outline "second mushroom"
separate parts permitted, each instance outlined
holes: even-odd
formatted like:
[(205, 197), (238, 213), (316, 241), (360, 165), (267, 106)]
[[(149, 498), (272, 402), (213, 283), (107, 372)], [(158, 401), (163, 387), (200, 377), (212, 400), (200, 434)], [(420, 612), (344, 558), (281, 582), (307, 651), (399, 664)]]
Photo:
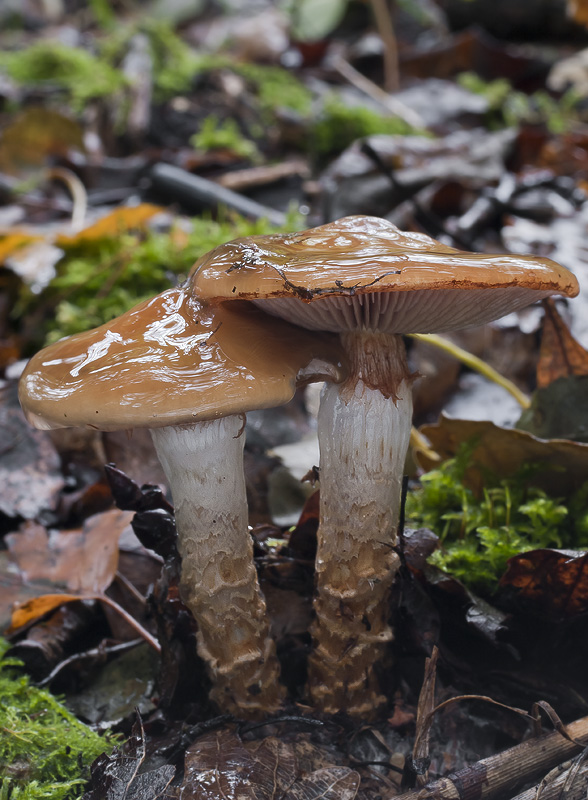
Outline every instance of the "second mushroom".
[(171, 289), (97, 329), (59, 341), (33, 356), (22, 376), (18, 393), (28, 421), (39, 429), (79, 426), (107, 430), (149, 427), (173, 495), (180, 553), (182, 558), (181, 595), (198, 623), (198, 649), (208, 666), (213, 684), (212, 697), (222, 709), (246, 717), (276, 711), (284, 694), (264, 600), (257, 579), (249, 530), (243, 463), (245, 411), (278, 406), (290, 400), (299, 382), (328, 378), (341, 380), (340, 349), (335, 340), (302, 331), (269, 316), (249, 304), (232, 304), (227, 308), (208, 309), (184, 289)]
[(315, 620), (312, 630), (314, 645), (309, 667), (309, 688), (313, 702), (331, 713), (344, 709), (353, 714), (369, 716), (385, 703), (374, 669), (393, 635), (389, 620), (388, 593), (399, 564), (396, 546), (402, 478), (412, 419), (411, 377), (401, 334), (440, 332), (481, 325), (555, 293), (573, 298), (578, 292), (578, 282), (569, 271), (548, 259), (531, 256), (473, 254), (455, 250), (419, 233), (403, 233), (385, 219), (355, 216), (296, 234), (249, 237), (221, 246), (196, 262), (189, 284), (201, 296), (216, 303), (240, 298), (252, 301), (268, 312), (314, 331), (338, 332), (349, 363), (349, 375), (343, 383), (325, 385), (319, 411), (318, 430), (320, 449), (320, 516), (316, 570)]

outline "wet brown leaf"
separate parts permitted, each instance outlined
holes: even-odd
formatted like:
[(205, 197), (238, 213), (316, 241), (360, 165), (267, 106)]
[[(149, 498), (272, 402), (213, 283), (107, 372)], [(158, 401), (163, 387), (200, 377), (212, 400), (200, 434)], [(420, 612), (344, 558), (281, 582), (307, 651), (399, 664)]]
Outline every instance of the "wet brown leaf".
[(358, 773), (346, 767), (333, 766), (321, 767), (301, 777), (296, 752), (296, 746), (273, 737), (244, 744), (234, 732), (225, 729), (200, 738), (186, 752), (184, 783), (180, 795), (183, 800), (216, 800), (220, 797), (230, 800), (324, 800), (354, 800), (361, 780)]
[(571, 552), (547, 549), (540, 549), (520, 554), (509, 560), (507, 571), (501, 580), (501, 586), (516, 588), (522, 598), (532, 603), (536, 610), (558, 616), (572, 616), (586, 612), (588, 608), (588, 553)]
[[(484, 472), (489, 471), (501, 477), (512, 475), (527, 463), (538, 464), (538, 469), (533, 474), (533, 484), (553, 495), (567, 496), (580, 487), (588, 478), (588, 444), (563, 440), (543, 440), (523, 431), (500, 427), (490, 422), (452, 419), (441, 415), (437, 424), (423, 426), (421, 430), (431, 443), (432, 447), (444, 460), (453, 457), (461, 444), (476, 439), (477, 445), (472, 456), (472, 462), (465, 476), (467, 483), (475, 490), (480, 490), (485, 483)], [(428, 460), (425, 454), (419, 453), (418, 458), (422, 468), (431, 469), (437, 465)]]
[(282, 797), (284, 793), (296, 780), (296, 760), (292, 747), (276, 738), (271, 738), (245, 745), (233, 731), (222, 730), (201, 738), (186, 751), (184, 783), (181, 790), (182, 800), (216, 800), (220, 797), (244, 800), (271, 800)]
[(31, 107), (17, 116), (12, 123), (5, 127), (0, 138), (0, 171), (15, 175), (29, 168), (42, 166), (50, 156), (64, 156), (72, 149), (84, 151), (83, 133), (79, 125), (73, 120), (55, 111), (38, 107)]
[(577, 375), (588, 375), (588, 351), (574, 338), (557, 310), (555, 303), (551, 298), (543, 301), (545, 313), (539, 360), (537, 367), (537, 387), (545, 387), (559, 378)]

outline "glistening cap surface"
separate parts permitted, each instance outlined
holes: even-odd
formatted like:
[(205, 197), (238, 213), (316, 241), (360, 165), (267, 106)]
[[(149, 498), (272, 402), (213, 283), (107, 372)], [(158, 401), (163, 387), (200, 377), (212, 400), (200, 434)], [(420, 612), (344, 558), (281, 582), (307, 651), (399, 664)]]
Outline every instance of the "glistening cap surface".
[(64, 339), (42, 350), (31, 359), (20, 380), (19, 393), (22, 406), (30, 423), (39, 428), (85, 426), (105, 430), (185, 424), (283, 404), (292, 398), (300, 372), (308, 378), (341, 380), (340, 351), (338, 344), (330, 338), (306, 332), (265, 314), (250, 304), (240, 303), (213, 309), (203, 306), (182, 289), (170, 289), (99, 328)]
[(444, 245), (423, 234), (402, 232), (391, 223), (377, 217), (353, 216), (295, 234), (256, 236), (239, 239), (219, 247), (204, 256), (194, 265), (188, 284), (201, 297), (212, 300), (245, 299), (260, 303), (268, 311), (309, 328), (336, 331), (369, 328), (395, 333), (438, 332), (485, 323), (553, 294), (573, 297), (580, 291), (575, 275), (552, 260), (530, 255), (487, 255), (463, 252)]

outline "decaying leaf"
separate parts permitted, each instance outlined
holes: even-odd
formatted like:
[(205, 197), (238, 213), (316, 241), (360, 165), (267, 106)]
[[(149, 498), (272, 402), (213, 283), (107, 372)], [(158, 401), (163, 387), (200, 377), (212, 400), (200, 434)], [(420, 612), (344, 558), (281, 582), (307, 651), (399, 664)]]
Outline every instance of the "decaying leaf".
[(261, 741), (244, 742), (231, 730), (224, 729), (199, 738), (187, 751), (185, 762), (185, 777), (180, 793), (181, 800), (216, 800), (220, 797), (230, 800), (354, 800), (358, 789), (360, 778), (358, 773), (346, 767), (333, 766), (321, 768), (302, 776), (294, 745), (271, 736)]
[(55, 586), (60, 586), (72, 592), (102, 593), (110, 584), (116, 571), (118, 562), (118, 541), (122, 532), (130, 523), (132, 513), (114, 509), (91, 517), (85, 522), (83, 528), (70, 531), (48, 531), (42, 526), (33, 522), (25, 523), (17, 534), (8, 534), (6, 541), (13, 561), (27, 581), (46, 580)]
[(15, 630), (37, 619), (65, 603), (81, 599), (99, 599), (113, 580), (118, 564), (118, 541), (121, 534), (130, 522), (133, 513), (111, 510), (89, 518), (81, 529), (70, 531), (48, 531), (36, 522), (25, 522), (18, 533), (6, 535), (5, 540), (9, 550), (9, 561), (0, 572), (0, 618), (5, 624), (11, 609), (11, 630)]
[(536, 611), (559, 616), (573, 616), (588, 611), (588, 553), (545, 549), (540, 549), (520, 554), (510, 559), (507, 571), (501, 581), (501, 586), (516, 588), (522, 598), (531, 602)]
[(120, 207), (109, 213), (93, 224), (85, 228), (77, 234), (70, 236), (62, 234), (57, 237), (56, 243), (62, 247), (72, 247), (88, 241), (95, 241), (103, 238), (116, 237), (122, 233), (131, 230), (144, 228), (149, 219), (164, 210), (159, 206), (145, 203), (137, 206), (127, 207)]
[(182, 800), (216, 800), (220, 797), (259, 800), (272, 800), (281, 796), (296, 780), (296, 761), (292, 747), (274, 737), (245, 745), (236, 734), (229, 730), (225, 729), (198, 739), (186, 752), (184, 782), (181, 793)]
[(560, 378), (575, 375), (588, 375), (588, 352), (572, 335), (557, 309), (555, 303), (551, 298), (543, 301), (545, 312), (539, 360), (537, 367), (537, 387), (545, 387)]
[[(452, 419), (441, 415), (437, 424), (422, 426), (421, 431), (431, 441), (432, 449), (444, 459), (454, 457), (460, 444), (474, 440), (477, 444), (471, 458), (471, 464), (466, 472), (465, 479), (472, 488), (479, 491), (485, 483), (484, 472), (488, 471), (500, 477), (511, 476), (527, 464), (535, 464), (536, 468), (532, 475), (533, 485), (543, 489), (550, 495), (567, 497), (588, 479), (588, 444), (562, 440), (543, 440), (521, 430), (503, 428), (490, 422)], [(439, 465), (428, 461), (426, 454), (418, 453), (420, 465), (429, 470)]]
[(132, 734), (125, 751), (119, 747), (110, 755), (104, 754), (98, 757), (92, 765), (90, 788), (83, 796), (83, 800), (156, 800), (164, 797), (167, 788), (175, 776), (175, 767), (167, 764), (152, 770), (141, 771), (145, 760), (145, 737), (143, 727), (140, 721), (133, 726)]

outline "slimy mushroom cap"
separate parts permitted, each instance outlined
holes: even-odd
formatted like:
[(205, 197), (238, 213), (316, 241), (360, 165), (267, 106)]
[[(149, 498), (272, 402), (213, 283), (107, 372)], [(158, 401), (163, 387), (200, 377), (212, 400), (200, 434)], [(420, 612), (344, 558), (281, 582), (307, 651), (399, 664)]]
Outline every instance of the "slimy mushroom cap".
[(234, 303), (213, 309), (202, 305), (181, 288), (169, 290), (138, 305), (122, 316), (93, 330), (66, 338), (42, 350), (32, 358), (22, 376), (19, 389), (21, 403), (30, 423), (39, 428), (86, 426), (104, 430), (189, 424), (213, 418), (281, 405), (290, 400), (296, 388), (297, 376), (310, 364), (313, 377), (341, 378), (339, 346), (334, 340), (296, 329), (246, 303)]

